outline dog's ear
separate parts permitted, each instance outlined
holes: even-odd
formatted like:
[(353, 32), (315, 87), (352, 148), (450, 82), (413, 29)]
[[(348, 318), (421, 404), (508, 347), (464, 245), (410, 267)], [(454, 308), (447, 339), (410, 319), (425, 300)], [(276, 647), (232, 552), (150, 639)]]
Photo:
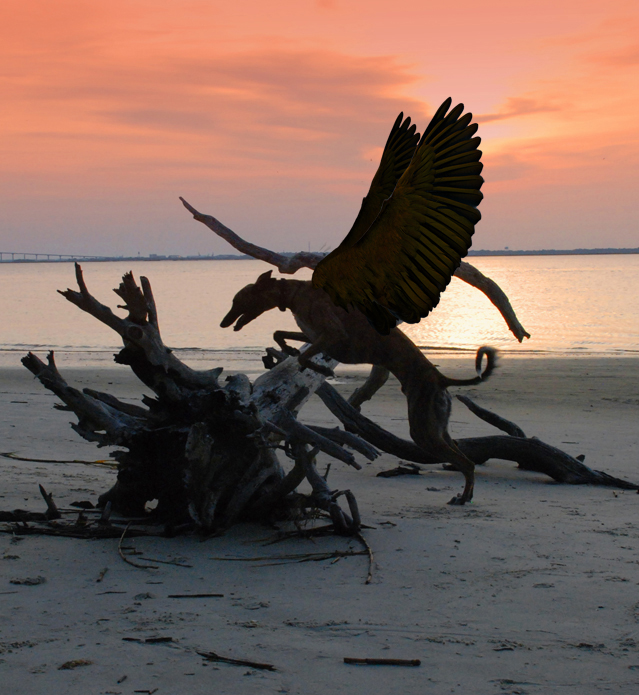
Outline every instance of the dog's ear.
[(272, 274), (272, 270), (269, 270), (259, 276), (255, 283), (256, 287), (257, 286), (265, 282), (270, 279)]

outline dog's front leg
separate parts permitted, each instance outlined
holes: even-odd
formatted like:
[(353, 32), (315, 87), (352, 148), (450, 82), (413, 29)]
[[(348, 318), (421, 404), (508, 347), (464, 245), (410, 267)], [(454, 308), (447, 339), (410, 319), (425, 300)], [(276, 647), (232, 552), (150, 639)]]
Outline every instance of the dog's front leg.
[(318, 365), (311, 361), (312, 357), (325, 351), (327, 347), (326, 341), (322, 335), (317, 340), (310, 345), (304, 352), (299, 355), (298, 360), (302, 371), (308, 368), (325, 376), (334, 376), (333, 372), (330, 368)]
[(305, 343), (310, 342), (309, 338), (302, 332), (283, 331), (277, 331), (273, 333), (273, 338), (277, 344), (284, 353), (292, 356), (296, 356), (300, 355), (300, 351), (287, 344), (286, 340), (296, 340)]

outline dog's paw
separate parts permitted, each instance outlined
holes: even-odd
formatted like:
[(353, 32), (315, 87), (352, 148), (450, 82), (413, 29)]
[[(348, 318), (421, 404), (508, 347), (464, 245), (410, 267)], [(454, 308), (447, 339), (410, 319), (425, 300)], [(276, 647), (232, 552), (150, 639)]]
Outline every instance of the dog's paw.
[(455, 496), (446, 504), (450, 505), (459, 506), (465, 505), (466, 501), (461, 494)]
[(277, 363), (273, 357), (273, 356), (269, 355), (265, 355), (263, 356), (262, 357), (262, 361), (264, 365), (265, 369), (269, 370), (275, 367)]

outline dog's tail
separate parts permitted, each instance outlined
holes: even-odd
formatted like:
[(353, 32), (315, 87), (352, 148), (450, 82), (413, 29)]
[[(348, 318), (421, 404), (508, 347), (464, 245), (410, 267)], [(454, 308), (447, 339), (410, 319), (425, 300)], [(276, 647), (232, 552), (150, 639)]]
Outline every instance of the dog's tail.
[[(476, 353), (475, 366), (477, 373), (477, 377), (470, 379), (455, 379), (442, 375), (442, 377), (445, 387), (454, 386), (475, 385), (484, 381), (490, 377), (496, 366), (497, 360), (497, 350), (488, 346), (481, 346)], [(481, 372), (482, 363), (484, 355), (486, 358), (486, 366), (483, 372)]]

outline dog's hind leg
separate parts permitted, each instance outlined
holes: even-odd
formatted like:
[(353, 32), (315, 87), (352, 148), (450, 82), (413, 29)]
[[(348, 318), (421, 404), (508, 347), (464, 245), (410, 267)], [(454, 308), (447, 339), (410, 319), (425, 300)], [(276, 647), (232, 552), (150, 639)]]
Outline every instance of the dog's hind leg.
[(448, 504), (462, 505), (471, 500), (473, 495), (475, 464), (459, 450), (447, 430), (451, 409), (452, 400), (447, 390), (425, 379), (421, 384), (414, 380), (403, 386), (408, 402), (408, 412), (411, 437), (415, 443), (438, 460), (451, 464), (454, 469), (461, 472), (465, 479), (465, 486), (462, 494), (454, 497)]
[(450, 500), (448, 504), (455, 505), (462, 505), (472, 500), (474, 490), (475, 472), (475, 463), (459, 450), (452, 440), (447, 446), (445, 450), (442, 449), (442, 455), (453, 467), (464, 475), (465, 481), (465, 486), (461, 495), (457, 495)]

